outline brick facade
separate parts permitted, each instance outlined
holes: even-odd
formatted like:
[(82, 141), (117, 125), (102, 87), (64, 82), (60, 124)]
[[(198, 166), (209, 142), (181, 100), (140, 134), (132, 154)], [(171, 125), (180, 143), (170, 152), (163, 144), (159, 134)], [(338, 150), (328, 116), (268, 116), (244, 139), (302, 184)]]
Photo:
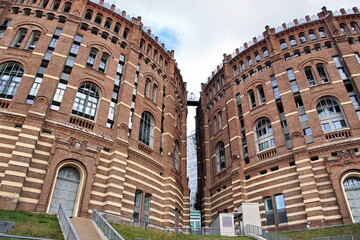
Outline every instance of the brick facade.
[[(219, 212), (234, 212), (244, 202), (259, 202), (262, 226), (269, 228), (290, 229), (357, 222), (352, 215), (343, 185), (344, 181), (352, 177), (359, 179), (360, 115), (359, 101), (360, 77), (360, 15), (357, 8), (332, 12), (324, 8), (317, 15), (298, 20), (275, 29), (267, 26), (262, 36), (255, 38), (231, 55), (224, 54), (223, 62), (212, 74), (207, 83), (202, 85), (200, 106), (197, 111), (197, 131), (199, 151), (199, 190), (202, 213), (202, 224), (207, 227)], [(331, 108), (321, 108), (322, 104), (332, 102), (338, 110), (325, 114)], [(271, 199), (273, 206), (272, 213), (265, 208), (264, 203), (266, 199)], [(285, 209), (275, 205), (281, 202), (283, 196)], [(288, 220), (280, 220), (284, 211)]]
[[(189, 226), (189, 192), (186, 175), (186, 86), (176, 65), (173, 51), (168, 51), (150, 31), (143, 28), (140, 17), (134, 19), (103, 1), (74, 0), (24, 1), (0, 1), (0, 38), (0, 66), (3, 77), (0, 102), (0, 193), (2, 200), (1, 209), (19, 209), (48, 213), (59, 171), (64, 167), (74, 168), (79, 175), (79, 183), (73, 212), (74, 216), (88, 216), (93, 208), (133, 217), (136, 190), (142, 191), (140, 214), (143, 220), (145, 195), (151, 196), (149, 216), (152, 223), (168, 226)], [(6, 67), (21, 66), (22, 70), (17, 71), (21, 80), (13, 92), (4, 88), (8, 75), (15, 78), (12, 71), (6, 72)], [(179, 154), (174, 153), (175, 141), (179, 147)], [(146, 122), (144, 112), (151, 118)], [(111, 117), (111, 111), (115, 111), (115, 115)], [(176, 167), (174, 162), (176, 157), (178, 162)], [(91, 56), (92, 51), (97, 51), (95, 55)], [(83, 106), (81, 100), (86, 102)]]

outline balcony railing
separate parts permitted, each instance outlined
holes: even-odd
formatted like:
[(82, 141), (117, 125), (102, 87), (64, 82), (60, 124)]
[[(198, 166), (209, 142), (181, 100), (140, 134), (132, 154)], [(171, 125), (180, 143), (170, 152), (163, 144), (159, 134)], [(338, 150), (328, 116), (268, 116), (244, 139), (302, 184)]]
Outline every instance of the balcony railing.
[(143, 152), (149, 155), (152, 155), (153, 151), (153, 149), (145, 145), (146, 144), (139, 143), (138, 145), (138, 149)]
[(0, 100), (0, 108), (5, 108), (5, 109), (9, 107), (9, 102), (8, 101)]
[(352, 137), (352, 133), (351, 133), (350, 129), (346, 129), (346, 130), (339, 131), (327, 133), (325, 135), (325, 140), (327, 141), (331, 141), (347, 138)]
[(263, 160), (271, 157), (276, 155), (277, 153), (276, 148), (273, 148), (268, 150), (257, 154), (257, 156), (259, 160)]
[(85, 128), (92, 130), (93, 130), (94, 126), (94, 123), (77, 117), (71, 116), (69, 122), (71, 124), (79, 126)]

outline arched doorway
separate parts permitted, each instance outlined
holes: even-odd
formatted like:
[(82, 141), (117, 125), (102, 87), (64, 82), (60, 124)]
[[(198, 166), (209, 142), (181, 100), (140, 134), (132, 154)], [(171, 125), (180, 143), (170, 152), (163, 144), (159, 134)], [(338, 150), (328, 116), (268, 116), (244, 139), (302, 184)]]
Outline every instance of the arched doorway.
[(49, 210), (49, 213), (57, 214), (60, 203), (62, 207), (66, 214), (66, 215), (71, 216), (73, 215), (77, 194), (80, 182), (80, 175), (78, 171), (74, 168), (69, 166), (65, 166), (60, 169), (57, 177), (55, 187), (53, 191), (51, 202)]
[(360, 222), (360, 178), (358, 177), (350, 177), (346, 179), (345, 179), (343, 183), (343, 185), (346, 195), (349, 207), (355, 224)]

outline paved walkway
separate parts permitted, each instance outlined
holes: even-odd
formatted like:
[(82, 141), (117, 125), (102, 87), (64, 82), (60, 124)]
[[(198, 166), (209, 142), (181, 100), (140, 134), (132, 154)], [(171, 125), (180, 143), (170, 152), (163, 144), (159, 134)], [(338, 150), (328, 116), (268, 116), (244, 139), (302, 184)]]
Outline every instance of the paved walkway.
[(71, 220), (81, 240), (105, 240), (108, 239), (97, 232), (95, 224), (93, 223), (91, 219), (75, 217), (72, 217)]

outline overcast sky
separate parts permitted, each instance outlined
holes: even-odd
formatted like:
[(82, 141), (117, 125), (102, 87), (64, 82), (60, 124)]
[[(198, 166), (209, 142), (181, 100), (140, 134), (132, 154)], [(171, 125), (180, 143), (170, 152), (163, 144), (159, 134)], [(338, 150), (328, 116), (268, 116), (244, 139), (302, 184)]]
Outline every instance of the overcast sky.
[[(305, 0), (299, 1), (287, 0), (190, 0), (104, 0), (109, 3), (115, 2), (117, 8), (124, 10), (132, 17), (141, 16), (143, 25), (152, 28), (152, 33), (159, 37), (160, 42), (164, 42), (168, 50), (175, 49), (175, 58), (181, 71), (184, 80), (187, 84), (188, 93), (194, 92), (198, 97), (202, 82), (206, 82), (211, 73), (222, 61), (224, 53), (230, 54), (245, 43), (264, 32), (266, 24), (275, 28), (284, 23), (292, 22), (295, 18), (299, 19), (309, 15), (318, 14), (323, 6), (333, 11), (343, 8), (347, 9), (356, 6), (360, 8), (360, 0)], [(188, 124), (188, 133), (195, 129), (194, 124), (194, 109), (189, 107)]]

